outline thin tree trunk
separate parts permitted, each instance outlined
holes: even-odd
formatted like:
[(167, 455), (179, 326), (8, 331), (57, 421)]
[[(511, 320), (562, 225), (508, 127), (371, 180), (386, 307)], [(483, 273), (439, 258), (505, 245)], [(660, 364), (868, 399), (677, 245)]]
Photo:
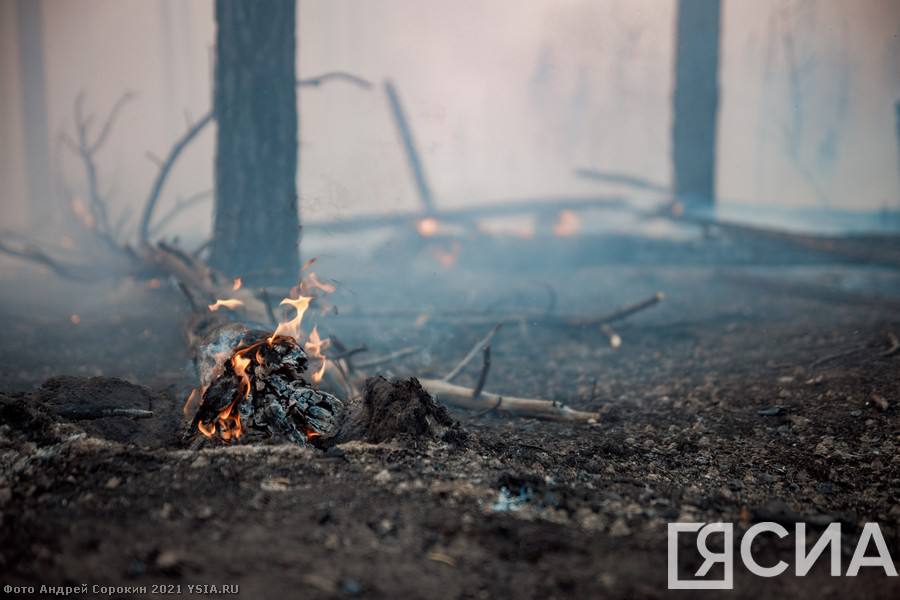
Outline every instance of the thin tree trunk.
[(216, 268), (230, 275), (244, 277), (256, 283), (288, 283), (296, 279), (299, 268), (299, 220), (296, 183), (298, 156), (298, 124), (296, 90), (296, 69), (295, 0), (269, 0), (265, 2), (236, 0), (215, 0), (217, 22), (214, 109), (218, 127), (215, 168), (215, 218), (210, 263)]
[(679, 198), (710, 205), (714, 203), (715, 193), (716, 143), (719, 91), (718, 77), (720, 42), (720, 0), (678, 0), (675, 69), (675, 87), (673, 97), (672, 157), (675, 194)]
[(42, 3), (38, 0), (17, 0), (16, 5), (18, 33), (19, 73), (21, 85), (23, 121), (25, 136), (25, 158), (28, 198), (30, 210), (29, 218), (34, 227), (44, 226), (52, 215), (52, 191), (50, 171), (50, 159), (42, 27)]

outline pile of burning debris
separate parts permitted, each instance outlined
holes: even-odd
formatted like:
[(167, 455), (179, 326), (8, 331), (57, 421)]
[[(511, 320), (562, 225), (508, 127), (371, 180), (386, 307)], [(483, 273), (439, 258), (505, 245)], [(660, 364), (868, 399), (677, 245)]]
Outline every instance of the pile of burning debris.
[[(251, 329), (232, 321), (220, 311), (235, 312), (244, 304), (237, 298), (219, 299), (208, 307), (210, 312), (195, 322), (191, 332), (201, 387), (191, 393), (183, 408), (186, 415), (195, 410), (189, 433), (199, 432), (207, 438), (217, 438), (227, 441), (241, 437), (246, 427), (302, 445), (330, 439), (335, 434), (344, 405), (336, 396), (316, 388), (325, 374), (327, 360), (323, 353), (329, 341), (321, 339), (315, 327), (307, 337), (301, 329), (303, 317), (315, 297), (309, 290), (318, 289), (330, 294), (335, 287), (320, 282), (312, 271), (304, 279), (280, 305), (294, 309), (295, 317), (280, 322), (273, 332)], [(242, 287), (240, 279), (236, 279), (232, 288), (236, 291)]]

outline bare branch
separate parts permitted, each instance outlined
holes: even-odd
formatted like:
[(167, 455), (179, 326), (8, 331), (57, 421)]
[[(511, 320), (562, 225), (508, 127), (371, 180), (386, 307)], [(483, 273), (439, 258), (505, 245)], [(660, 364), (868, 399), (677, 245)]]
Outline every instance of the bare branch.
[(491, 340), (501, 327), (503, 323), (498, 323), (492, 328), (486, 336), (477, 343), (454, 369), (442, 379), (447, 382), (452, 382), (462, 371), (477, 354), (487, 347)]
[(73, 266), (66, 265), (55, 259), (50, 257), (46, 252), (36, 245), (29, 242), (22, 242), (20, 247), (17, 247), (4, 240), (0, 239), (0, 253), (19, 258), (42, 265), (63, 278), (78, 281), (88, 281), (93, 279), (86, 276)]
[(214, 118), (214, 113), (210, 111), (184, 133), (174, 144), (160, 168), (150, 193), (145, 203), (139, 227), (140, 242), (145, 245), (149, 244), (150, 224), (154, 211), (164, 184), (176, 160), (184, 149)]
[(328, 72), (312, 78), (297, 80), (297, 87), (313, 86), (317, 87), (331, 80), (342, 80), (355, 85), (363, 89), (368, 89), (372, 87), (372, 83), (358, 76), (346, 72), (338, 71)]
[(161, 168), (163, 164), (163, 160), (151, 151), (145, 151), (145, 157), (153, 163), (157, 168)]
[(155, 234), (160, 231), (180, 213), (194, 206), (210, 199), (213, 194), (213, 190), (204, 190), (191, 195), (178, 201), (171, 209), (160, 218), (158, 222), (151, 227), (150, 234)]
[(477, 383), (473, 393), (473, 399), (478, 399), (482, 392), (487, 379), (491, 364), (491, 349), (490, 345), (485, 345), (483, 353), (483, 366)]
[(92, 154), (96, 152), (103, 144), (106, 140), (119, 113), (124, 105), (131, 101), (136, 95), (130, 91), (126, 91), (123, 95), (119, 97), (115, 104), (114, 104), (95, 141), (89, 146), (88, 151)]

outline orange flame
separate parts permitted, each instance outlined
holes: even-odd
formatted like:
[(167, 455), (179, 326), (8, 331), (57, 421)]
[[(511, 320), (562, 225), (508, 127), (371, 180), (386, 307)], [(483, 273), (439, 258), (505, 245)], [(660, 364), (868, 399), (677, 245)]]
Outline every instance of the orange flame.
[(581, 219), (574, 211), (566, 209), (561, 211), (553, 228), (554, 235), (561, 237), (569, 237), (578, 233), (581, 228)]
[(242, 279), (241, 277), (238, 277), (234, 278), (233, 283), (232, 290), (235, 291), (239, 290), (242, 286)]
[[(321, 281), (312, 271), (303, 280), (291, 293), (299, 296), (295, 299), (290, 297), (282, 299), (280, 305), (293, 307), (297, 314), (291, 319), (280, 322), (273, 333), (263, 342), (258, 342), (237, 350), (231, 356), (231, 367), (240, 380), (239, 394), (210, 423), (198, 422), (198, 430), (209, 439), (217, 435), (223, 440), (227, 441), (241, 437), (243, 431), (240, 415), (237, 409), (238, 404), (249, 397), (252, 387), (249, 370), (253, 362), (250, 357), (252, 352), (258, 364), (263, 363), (262, 344), (267, 343), (271, 346), (278, 337), (291, 338), (295, 343), (303, 336), (301, 326), (304, 315), (315, 297), (303, 294), (315, 289), (328, 293), (335, 291), (335, 286)], [(304, 346), (309, 358), (320, 360), (321, 364), (311, 375), (312, 384), (318, 384), (323, 377), (327, 366), (327, 359), (322, 351), (329, 346), (330, 340), (321, 338), (316, 327), (314, 327)], [(243, 306), (243, 302), (236, 299), (219, 299), (213, 304), (209, 305), (209, 311), (216, 311), (221, 307), (233, 309)], [(185, 402), (184, 409), (186, 415), (196, 398), (204, 398), (206, 390), (198, 391), (194, 390)], [(241, 288), (241, 278), (235, 278), (233, 286), (234, 291)], [(306, 436), (310, 440), (320, 436), (319, 432), (309, 431)], [(311, 259), (302, 267), (306, 269), (316, 259)], [(216, 359), (223, 362), (227, 359), (223, 356)]]
[(311, 374), (311, 380), (313, 384), (318, 384), (324, 376), (327, 364), (327, 359), (322, 351), (331, 343), (329, 339), (322, 340), (320, 337), (316, 327), (314, 327), (308, 339), (304, 345), (304, 349), (307, 353), (310, 359), (321, 359), (321, 364), (318, 369)]
[(211, 438), (215, 435), (216, 431), (216, 427), (215, 422), (207, 425), (201, 421), (198, 421), (198, 429), (206, 438)]
[[(246, 369), (251, 365), (251, 361), (240, 352), (235, 354), (231, 361), (235, 372), (241, 379), (242, 398), (246, 399), (249, 395), (251, 387), (251, 383)], [(241, 352), (246, 352), (248, 349)]]
[(317, 289), (327, 294), (332, 293), (337, 289), (333, 284), (321, 282), (315, 272), (311, 272), (307, 275), (306, 275), (300, 285), (301, 295), (307, 295), (313, 290)]
[(227, 309), (232, 310), (243, 306), (245, 304), (240, 299), (217, 299), (215, 303), (208, 305), (209, 310), (214, 312), (223, 307)]
[(274, 332), (268, 339), (270, 346), (278, 336), (287, 336), (297, 340), (300, 336), (300, 328), (303, 317), (312, 299), (311, 297), (302, 296), (297, 299), (285, 298), (281, 301), (280, 305), (288, 305), (294, 308), (297, 312), (295, 317), (288, 321), (280, 322)]
[(200, 396), (199, 392), (195, 387), (187, 398), (183, 406), (182, 410), (184, 415), (187, 416), (192, 411), (193, 407)]

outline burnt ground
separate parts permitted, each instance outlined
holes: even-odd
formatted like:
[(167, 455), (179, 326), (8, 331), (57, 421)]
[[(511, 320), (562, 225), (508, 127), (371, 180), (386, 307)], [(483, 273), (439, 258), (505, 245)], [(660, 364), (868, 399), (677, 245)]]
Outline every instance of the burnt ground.
[[(241, 597), (489, 598), (662, 597), (666, 592), (666, 525), (673, 521), (734, 521), (737, 536), (755, 521), (807, 522), (814, 537), (832, 520), (843, 523), (845, 570), (863, 522), (878, 521), (894, 559), (900, 558), (900, 354), (886, 355), (891, 333), (900, 335), (899, 276), (888, 270), (821, 265), (763, 270), (746, 267), (589, 267), (516, 276), (418, 265), (415, 282), (397, 280), (398, 272), (345, 278), (334, 302), (347, 311), (326, 323), (348, 346), (366, 342), (372, 354), (413, 343), (425, 350), (380, 370), (385, 376), (436, 376), (447, 372), (485, 332), (485, 325), (450, 324), (396, 314), (474, 308), (498, 316), (527, 305), (580, 314), (597, 313), (662, 289), (667, 301), (616, 326), (625, 343), (615, 351), (597, 330), (530, 326), (505, 328), (495, 340), (488, 390), (558, 400), (603, 415), (596, 425), (572, 425), (452, 411), (469, 435), (451, 442), (437, 440), (352, 442), (324, 452), (285, 445), (241, 444), (192, 451), (179, 447), (180, 406), (193, 380), (179, 333), (185, 314), (176, 292), (123, 283), (90, 302), (48, 278), (3, 289), (0, 454), (0, 570), (3, 584), (110, 585), (239, 584)], [(900, 584), (876, 568), (863, 568), (858, 578), (830, 578), (822, 560), (808, 577), (753, 578), (737, 561), (734, 597), (898, 597)], [(54, 404), (76, 401), (153, 408), (155, 418), (141, 421), (118, 418), (68, 424), (52, 415)], [(793, 562), (793, 535), (780, 542), (770, 535), (757, 539), (760, 563)], [(460, 380), (474, 385), (479, 369), (473, 365)], [(382, 317), (362, 316), (359, 310), (382, 311)], [(36, 302), (32, 290), (49, 290)], [(700, 563), (687, 558), (683, 571)]]

